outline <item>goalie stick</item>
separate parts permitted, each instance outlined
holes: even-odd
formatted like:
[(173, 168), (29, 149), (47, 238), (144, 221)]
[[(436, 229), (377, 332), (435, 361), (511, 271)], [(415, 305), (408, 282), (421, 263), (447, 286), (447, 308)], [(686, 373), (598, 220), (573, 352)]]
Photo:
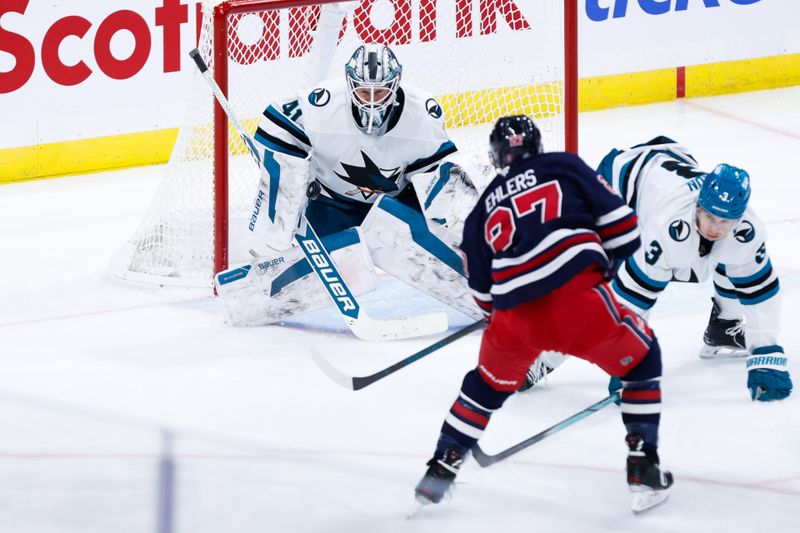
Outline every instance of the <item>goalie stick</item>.
[(375, 373), (365, 376), (348, 376), (330, 364), (315, 348), (311, 348), (312, 357), (317, 365), (331, 380), (345, 388), (355, 391), (362, 389), (378, 381), (440, 349), (468, 334), (479, 329), (484, 326), (485, 320), (481, 319), (457, 331), (419, 351)]
[[(360, 339), (369, 341), (403, 339), (444, 332), (448, 327), (447, 314), (442, 312), (397, 319), (380, 320), (369, 317), (361, 308), (352, 292), (339, 272), (326, 249), (309, 222), (301, 214), (300, 228), (295, 234), (295, 238), (312, 269), (319, 278), (343, 319), (354, 335)], [(213, 76), (198, 49), (194, 48), (189, 54), (200, 72), (209, 85), (217, 101), (228, 117), (231, 123), (259, 168), (262, 162), (254, 143), (245, 130)]]
[(472, 454), (479, 466), (484, 468), (503, 460), (560, 431), (570, 426), (613, 403), (619, 399), (619, 391), (593, 404), (548, 428), (498, 453), (493, 455), (485, 453), (477, 443), (472, 449)]

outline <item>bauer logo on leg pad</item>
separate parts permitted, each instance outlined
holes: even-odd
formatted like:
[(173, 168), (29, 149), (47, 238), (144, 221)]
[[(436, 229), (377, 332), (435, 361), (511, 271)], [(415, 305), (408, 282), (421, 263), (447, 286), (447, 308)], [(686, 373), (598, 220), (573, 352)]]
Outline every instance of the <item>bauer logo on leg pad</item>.
[(248, 227), (250, 231), (254, 231), (263, 200), (264, 200), (265, 196), (265, 192), (259, 189), (257, 197), (255, 201), (254, 209), (251, 215)]
[(311, 266), (317, 273), (342, 314), (352, 318), (358, 318), (359, 312), (359, 307), (322, 244), (310, 225), (306, 225), (306, 235), (296, 234), (296, 238), (300, 245), (303, 252)]
[(285, 260), (283, 256), (280, 256), (275, 258), (261, 262), (257, 263), (257, 267), (260, 272), (265, 272), (271, 268), (283, 264), (285, 264)]

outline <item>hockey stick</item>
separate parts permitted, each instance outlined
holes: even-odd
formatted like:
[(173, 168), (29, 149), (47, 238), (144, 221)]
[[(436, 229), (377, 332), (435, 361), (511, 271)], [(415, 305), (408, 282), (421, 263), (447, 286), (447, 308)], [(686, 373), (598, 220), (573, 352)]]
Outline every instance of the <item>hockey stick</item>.
[(332, 380), (343, 387), (355, 391), (362, 389), (454, 342), (464, 336), (484, 326), (485, 320), (481, 319), (457, 331), (421, 350), (375, 373), (365, 376), (349, 376), (334, 367), (314, 348), (311, 349), (313, 359), (319, 368)]
[(297, 232), (295, 237), (308, 262), (323, 284), (345, 322), (357, 338), (370, 341), (403, 339), (438, 333), (446, 330), (448, 326), (447, 314), (442, 312), (397, 319), (376, 320), (370, 317), (364, 312), (335, 265), (323, 244), (308, 221), (303, 218), (300, 226), (305, 226), (305, 233)]
[(544, 430), (532, 436), (505, 450), (493, 455), (485, 453), (477, 443), (473, 448), (472, 454), (479, 466), (484, 468), (503, 460), (560, 431), (570, 426), (613, 403), (619, 399), (619, 392), (615, 393), (597, 402)]
[[(371, 318), (363, 311), (330, 257), (330, 255), (309, 222), (301, 214), (300, 227), (295, 234), (295, 238), (312, 269), (323, 284), (345, 322), (357, 338), (370, 341), (410, 338), (444, 332), (448, 326), (446, 313), (442, 312), (398, 319), (379, 320)], [(197, 48), (188, 53), (200, 72), (208, 83), (216, 99), (224, 111), (255, 162), (260, 167), (262, 162), (254, 143), (243, 127), (205, 62)]]

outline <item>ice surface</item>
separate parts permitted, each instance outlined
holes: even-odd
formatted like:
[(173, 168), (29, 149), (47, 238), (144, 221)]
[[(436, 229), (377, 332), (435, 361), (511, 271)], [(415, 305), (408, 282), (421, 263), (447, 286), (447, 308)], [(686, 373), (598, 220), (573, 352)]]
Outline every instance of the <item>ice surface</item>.
[[(710, 286), (669, 287), (651, 320), (664, 351), (662, 462), (676, 474), (674, 493), (667, 503), (645, 515), (633, 516), (624, 477), (624, 432), (616, 407), (608, 408), (488, 470), (466, 463), (452, 500), (403, 519), (413, 505), (413, 491), (464, 373), (475, 364), (479, 335), (472, 335), (362, 391), (350, 392), (329, 381), (313, 364), (307, 347), (320, 347), (331, 362), (347, 372), (370, 373), (433, 342), (435, 338), (369, 344), (354, 339), (332, 311), (323, 311), (276, 326), (237, 330), (222, 324), (215, 301), (202, 292), (183, 289), (158, 290), (120, 285), (104, 277), (107, 262), (140, 222), (157, 184), (157, 167), (2, 186), (0, 195), (0, 533), (155, 533), (158, 468), (166, 437), (172, 435), (176, 482), (174, 532), (465, 532), (506, 531), (577, 532), (796, 532), (800, 502), (800, 412), (797, 395), (782, 403), (753, 403), (748, 399), (743, 361), (701, 361), (697, 354), (710, 307)], [(800, 181), (796, 161), (800, 146), (800, 88), (792, 88), (581, 114), (581, 155), (594, 166), (611, 146), (626, 147), (664, 133), (687, 145), (706, 169), (724, 161), (748, 169), (753, 180), (752, 202), (770, 228), (769, 252), (781, 275), (784, 301), (782, 342), (795, 372), (800, 343), (798, 288), (800, 211)], [(572, 359), (530, 393), (513, 397), (493, 419), (481, 444), (489, 454), (520, 440), (604, 397), (607, 381), (601, 370)], [(383, 276), (379, 293), (363, 299), (365, 308), (375, 317), (430, 312), (443, 306)], [(451, 311), (452, 329), (468, 324), (468, 318)]]

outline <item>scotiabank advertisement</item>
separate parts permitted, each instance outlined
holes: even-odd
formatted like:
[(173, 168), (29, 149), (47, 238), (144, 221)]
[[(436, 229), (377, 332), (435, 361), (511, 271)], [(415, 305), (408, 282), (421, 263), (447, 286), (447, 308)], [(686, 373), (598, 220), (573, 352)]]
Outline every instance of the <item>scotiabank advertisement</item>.
[[(193, 67), (186, 53), (198, 43), (201, 18), (201, 3), (187, 0), (1, 0), (0, 15), (0, 149), (179, 127)], [(580, 77), (584, 77), (713, 62), (800, 53), (800, 0), (578, 0), (580, 43)], [(440, 28), (455, 27), (458, 38), (473, 39), (472, 32), (459, 34), (461, 26), (483, 28), (486, 19), (499, 26), (511, 26), (516, 12), (535, 21), (540, 0), (363, 0), (362, 4), (388, 4), (389, 19), (375, 22), (390, 29), (401, 13), (415, 21), (444, 3), (455, 3), (455, 21), (438, 21)], [(410, 24), (408, 39), (420, 42), (437, 38), (430, 25)], [(472, 16), (474, 24), (463, 23)]]
[(179, 119), (173, 110), (183, 97), (189, 58), (186, 54), (196, 39), (196, 3), (184, 0), (1, 0), (0, 5), (0, 110), (3, 126), (0, 136), (0, 147), (20, 146), (142, 131), (177, 126)]

